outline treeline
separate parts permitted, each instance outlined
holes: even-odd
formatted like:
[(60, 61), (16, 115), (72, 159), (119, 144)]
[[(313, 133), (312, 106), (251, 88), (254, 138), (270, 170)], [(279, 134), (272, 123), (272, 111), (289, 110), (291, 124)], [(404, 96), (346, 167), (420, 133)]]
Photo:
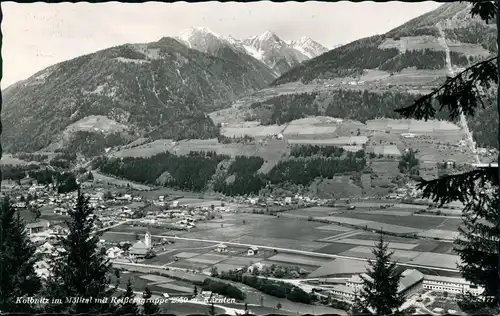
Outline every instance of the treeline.
[(331, 179), (335, 176), (344, 174), (348, 172), (360, 172), (366, 167), (366, 158), (356, 158), (356, 153), (348, 153), (346, 159), (336, 159), (319, 157), (300, 159), (292, 159), (283, 161), (279, 161), (277, 165), (266, 175), (266, 179), (273, 184), (288, 183), (299, 185), (309, 185), (317, 177)]
[[(479, 44), (485, 49), (493, 53), (497, 53), (496, 40), (496, 29), (488, 26), (483, 23), (476, 23), (472, 22), (466, 27), (450, 28), (444, 29), (445, 35), (447, 40), (458, 41), (464, 43)], [(479, 33), (482, 36), (478, 36)]]
[[(175, 120), (168, 120), (162, 123), (159, 127), (148, 133), (145, 137), (149, 137), (153, 139), (172, 139), (176, 141), (184, 139), (206, 139), (217, 138), (220, 134), (220, 130), (213, 122), (209, 116), (203, 113), (194, 113), (189, 115), (185, 115)], [(149, 115), (146, 119), (150, 120)]]
[(0, 165), (0, 169), (2, 174), (2, 180), (11, 180), (16, 182), (20, 182), (19, 181), (27, 176), (29, 171), (31, 170), (35, 170), (40, 168), (41, 167), (35, 164), (21, 165), (16, 165), (6, 164), (4, 165)]
[(229, 156), (219, 155), (214, 152), (192, 152), (184, 156), (179, 156), (166, 152), (147, 158), (141, 158), (129, 157), (117, 159), (113, 158), (100, 157), (93, 162), (94, 168), (99, 168), (102, 172), (124, 178), (129, 180), (147, 184), (155, 184), (157, 179), (165, 173), (169, 174), (164, 177), (165, 185), (184, 190), (195, 191), (201, 191), (205, 189), (209, 181), (216, 170), (217, 165), (222, 161), (229, 158)]
[(214, 190), (229, 196), (243, 195), (248, 194), (257, 194), (265, 185), (265, 178), (256, 173), (262, 166), (264, 164), (264, 160), (260, 157), (236, 156), (234, 162), (229, 167), (227, 171), (227, 176), (233, 176), (234, 180), (229, 183), (224, 179), (220, 179), (214, 183)]
[(400, 160), (398, 164), (398, 168), (401, 173), (411, 175), (419, 175), (420, 167), (420, 162), (416, 155), (418, 153), (410, 148), (409, 150), (405, 151)]
[(288, 283), (276, 281), (245, 274), (241, 271), (237, 272), (232, 270), (225, 272), (221, 272), (217, 275), (219, 278), (241, 283), (256, 289), (266, 294), (280, 298), (285, 298), (291, 301), (308, 304), (312, 303), (312, 296), (298, 287)]
[[(264, 125), (288, 123), (293, 120), (303, 118), (312, 115), (324, 115), (356, 120), (363, 122), (380, 117), (392, 118), (396, 119), (401, 117), (393, 111), (398, 108), (407, 106), (412, 104), (419, 96), (407, 93), (393, 91), (389, 91), (381, 93), (370, 92), (366, 90), (362, 91), (356, 90), (334, 90), (326, 93), (321, 93), (317, 92), (296, 94), (281, 95), (274, 97), (262, 102), (256, 102), (251, 106), (256, 112), (261, 113), (259, 118)], [(439, 118), (447, 118), (446, 114), (439, 112)]]
[(226, 297), (233, 298), (239, 300), (245, 300), (246, 296), (240, 289), (230, 284), (218, 281), (213, 279), (207, 278), (200, 285), (204, 291), (210, 291), (222, 295)]
[(346, 151), (341, 147), (326, 145), (328, 146), (310, 145), (292, 145), (290, 155), (294, 157), (308, 157), (316, 155), (327, 157), (341, 157)]
[(442, 69), (446, 67), (446, 53), (443, 51), (438, 51), (427, 49), (423, 50), (409, 50), (396, 56), (379, 67), (380, 70), (391, 72), (398, 72), (406, 68), (412, 67), (416, 67), (418, 69), (428, 69), (433, 70)]
[(234, 137), (228, 137), (223, 135), (219, 135), (217, 138), (220, 143), (225, 144), (237, 143), (244, 144), (250, 143), (255, 141), (255, 138), (252, 137), (248, 135), (245, 135), (241, 137), (232, 136)]
[(36, 165), (26, 165), (20, 166), (6, 165), (2, 165), (1, 168), (3, 180), (11, 180), (16, 182), (19, 184), (22, 179), (28, 177), (35, 181), (41, 185), (46, 185), (53, 184), (56, 190), (60, 193), (67, 193), (76, 190), (77, 186), (76, 177), (74, 173), (70, 172), (63, 172)]
[(120, 133), (117, 132), (109, 134), (106, 134), (98, 132), (80, 131), (76, 131), (71, 137), (69, 142), (65, 146), (65, 150), (69, 152), (77, 153), (81, 153), (85, 156), (94, 156), (99, 155), (104, 153), (106, 148), (114, 147), (124, 145), (130, 141)]
[(180, 157), (169, 153), (163, 153), (147, 158), (137, 158), (133, 157), (121, 158), (112, 158), (100, 157), (93, 162), (93, 167), (98, 168), (104, 173), (134, 181), (147, 184), (156, 184), (161, 176), (163, 185), (180, 189), (199, 192), (208, 189), (210, 183), (215, 191), (232, 196), (237, 195), (256, 194), (269, 183), (273, 184), (310, 185), (317, 177), (330, 178), (338, 175), (361, 172), (366, 166), (365, 151), (361, 151), (354, 153), (348, 152), (342, 157), (317, 157), (295, 158), (278, 162), (267, 174), (257, 172), (264, 165), (264, 159), (257, 157), (236, 156), (234, 160), (221, 175), (214, 179), (219, 164), (230, 159), (230, 157), (212, 152), (194, 152)]
[(436, 27), (421, 27), (415, 28), (413, 27), (408, 29), (404, 28), (397, 28), (393, 30), (386, 34), (388, 36), (386, 37), (391, 37), (395, 40), (399, 40), (402, 37), (406, 37), (427, 36), (431, 36), (438, 37), (441, 35)]
[(16, 158), (26, 161), (30, 162), (31, 161), (38, 162), (42, 162), (48, 159), (48, 156), (44, 154), (40, 154), (24, 153), (17, 153), (19, 154), (14, 154), (13, 157)]

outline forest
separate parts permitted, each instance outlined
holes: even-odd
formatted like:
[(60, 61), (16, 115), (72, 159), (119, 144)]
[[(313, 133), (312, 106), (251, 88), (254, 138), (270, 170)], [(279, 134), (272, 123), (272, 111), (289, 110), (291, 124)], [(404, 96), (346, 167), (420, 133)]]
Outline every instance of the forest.
[(394, 110), (412, 103), (419, 96), (406, 93), (394, 91), (390, 91), (379, 93), (367, 91), (338, 89), (323, 93), (318, 92), (281, 95), (271, 98), (263, 102), (252, 103), (251, 108), (262, 115), (257, 114), (264, 125), (278, 124), (282, 124), (311, 115), (324, 115), (346, 119), (351, 119), (363, 122), (380, 117), (393, 118), (399, 118), (399, 116)]
[(146, 158), (127, 157), (119, 159), (100, 157), (93, 161), (93, 167), (98, 168), (104, 173), (124, 178), (136, 182), (148, 184), (156, 184), (159, 177), (162, 176), (164, 185), (180, 189), (192, 191), (201, 191), (205, 189), (209, 181), (216, 170), (217, 165), (222, 161), (229, 158), (228, 156), (218, 155), (214, 152), (191, 152), (187, 155), (183, 156), (177, 156), (168, 152), (165, 152)]
[(316, 155), (327, 157), (339, 157), (343, 155), (345, 151), (342, 147), (332, 146), (307, 145), (306, 145), (292, 145), (290, 155), (294, 157), (308, 157)]
[(46, 185), (53, 184), (59, 193), (65, 193), (73, 191), (77, 188), (76, 175), (71, 172), (54, 170), (35, 164), (28, 165), (1, 165), (2, 179), (14, 181), (19, 184), (21, 180), (27, 177), (31, 178), (41, 185)]
[(128, 143), (132, 140), (126, 137), (120, 133), (115, 132), (110, 134), (99, 133), (86, 131), (78, 131), (73, 133), (69, 142), (65, 146), (64, 150), (68, 152), (76, 153), (80, 153), (86, 156), (96, 156), (104, 153), (106, 148), (120, 146)]
[[(363, 171), (366, 166), (365, 152), (361, 151), (354, 153), (348, 152), (341, 156), (324, 156), (334, 151), (330, 149), (324, 152), (318, 151), (314, 157), (302, 157), (279, 161), (266, 175), (258, 172), (264, 163), (263, 159), (259, 157), (236, 156), (232, 159), (224, 155), (219, 155), (214, 152), (192, 152), (188, 155), (178, 156), (168, 153), (163, 153), (147, 158), (135, 158), (129, 157), (120, 159), (100, 157), (93, 162), (93, 167), (98, 168), (104, 173), (145, 184), (158, 184), (179, 189), (198, 192), (207, 190), (211, 184), (214, 191), (229, 195), (241, 195), (256, 194), (269, 183), (276, 185), (286, 184), (299, 185), (309, 185), (318, 177), (331, 179), (333, 176), (359, 172)], [(214, 180), (219, 165), (223, 161), (232, 161), (223, 174)], [(302, 152), (313, 152), (315, 147), (311, 145), (311, 149), (304, 148)], [(163, 181), (158, 181), (159, 177)]]

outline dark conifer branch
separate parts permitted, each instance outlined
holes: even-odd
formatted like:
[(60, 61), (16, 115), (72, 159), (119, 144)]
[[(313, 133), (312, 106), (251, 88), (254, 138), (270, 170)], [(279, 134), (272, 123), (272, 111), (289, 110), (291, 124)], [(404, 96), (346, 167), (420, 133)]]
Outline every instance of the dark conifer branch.
[[(495, 13), (497, 9), (497, 4), (493, 1), (478, 1), (473, 3), (472, 7), (470, 12), (473, 17), (479, 15), (479, 17), (487, 23), (495, 19)], [(471, 2), (469, 1), (461, 1), (464, 2)]]
[(489, 184), (497, 186), (498, 184), (498, 167), (485, 167), (461, 174), (451, 175), (447, 175), (437, 179), (427, 180), (421, 179), (417, 187), (423, 191), (423, 197), (432, 199), (435, 203), (439, 203), (441, 206), (453, 201), (460, 201), (464, 203), (468, 203), (478, 197), (482, 193), (477, 191), (477, 187), (483, 187)]
[[(492, 84), (498, 81), (497, 69), (495, 63), (498, 56), (494, 56), (467, 68), (454, 77), (448, 77), (445, 83), (428, 94), (418, 99), (411, 105), (407, 107), (397, 109), (394, 111), (406, 118), (412, 118), (424, 120), (434, 119), (438, 111), (441, 111), (446, 106), (449, 112), (449, 116), (452, 121), (459, 116), (461, 112), (466, 115), (473, 115), (479, 104), (484, 105), (480, 97), (479, 87), (487, 91)], [(437, 110), (435, 107), (436, 100), (440, 105)]]

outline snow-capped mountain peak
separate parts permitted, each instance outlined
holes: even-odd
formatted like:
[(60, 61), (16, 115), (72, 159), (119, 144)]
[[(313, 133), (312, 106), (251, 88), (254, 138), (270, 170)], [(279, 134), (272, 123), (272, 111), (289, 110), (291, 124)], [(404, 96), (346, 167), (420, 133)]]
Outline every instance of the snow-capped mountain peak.
[(196, 49), (200, 51), (207, 52), (215, 48), (220, 46), (221, 43), (226, 41), (223, 37), (216, 33), (205, 27), (193, 27), (186, 30), (180, 32), (179, 36), (176, 37), (176, 39), (187, 45), (189, 48)]
[(263, 42), (271, 40), (277, 41), (281, 41), (281, 40), (276, 34), (271, 31), (265, 31), (265, 32), (261, 34), (261, 35), (257, 37), (257, 40)]
[(209, 29), (205, 27), (192, 27), (188, 29), (180, 32), (179, 37), (180, 39), (187, 40), (192, 37), (198, 35), (210, 35), (218, 38), (222, 38), (223, 37), (219, 35)]
[(277, 74), (280, 74), (308, 59), (313, 58), (329, 50), (307, 36), (303, 36), (299, 40), (293, 41), (285, 41), (273, 32), (268, 30), (257, 36), (252, 36), (242, 40), (237, 39), (231, 36), (223, 36), (219, 35), (205, 27), (193, 27), (180, 33), (177, 39), (187, 45), (188, 47), (208, 53), (217, 53), (221, 47), (229, 47), (236, 51), (244, 53), (249, 55), (265, 64)]
[(322, 54), (328, 51), (328, 49), (310, 38), (306, 36), (302, 36), (299, 40), (295, 41), (291, 41), (293, 42), (289, 45), (294, 48), (310, 58), (313, 58)]

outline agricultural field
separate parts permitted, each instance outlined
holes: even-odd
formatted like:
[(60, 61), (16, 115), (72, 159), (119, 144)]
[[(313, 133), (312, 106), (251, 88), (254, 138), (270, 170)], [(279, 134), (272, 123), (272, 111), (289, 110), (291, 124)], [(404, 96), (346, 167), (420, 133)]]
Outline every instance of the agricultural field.
[(364, 145), (368, 141), (368, 137), (364, 136), (343, 136), (334, 138), (326, 139), (328, 138), (314, 139), (289, 139), (287, 140), (289, 144), (301, 144), (324, 145)]
[[(337, 243), (341, 243), (353, 245), (362, 246), (374, 247), (377, 242), (375, 241), (361, 239), (349, 238), (346, 238), (338, 240), (334, 241)], [(387, 242), (389, 249), (411, 250), (417, 246), (416, 244), (401, 243), (395, 242)]]
[(295, 135), (333, 135), (338, 127), (335, 126), (328, 125), (326, 126), (313, 125), (297, 124), (290, 124), (283, 130), (283, 135), (289, 137)]
[(309, 208), (297, 209), (291, 210), (286, 212), (285, 214), (309, 216), (326, 216), (330, 214), (336, 214), (340, 212), (339, 208), (335, 207), (307, 207)]
[[(416, 233), (422, 231), (422, 229), (411, 227), (396, 225), (385, 222), (379, 222), (357, 218), (353, 218), (352, 214), (343, 214), (351, 217), (341, 217), (333, 216), (319, 217), (318, 219), (326, 220), (338, 223), (346, 224), (350, 225), (354, 225), (358, 227), (365, 227), (369, 229), (382, 230), (388, 232), (406, 234), (412, 233)], [(376, 215), (374, 214), (355, 214), (358, 215)], [(384, 216), (383, 214), (379, 216)]]
[(114, 157), (148, 157), (168, 151), (172, 150), (172, 149), (176, 144), (173, 140), (169, 139), (162, 139), (151, 142), (145, 144), (143, 139), (139, 142), (136, 141), (126, 146), (123, 146), (117, 150), (109, 152), (109, 156)]
[[(374, 259), (375, 257), (373, 253), (373, 247), (362, 246), (358, 246), (341, 253), (340, 255), (349, 257), (369, 259)], [(391, 258), (395, 261), (403, 263), (408, 262), (413, 259), (420, 255), (421, 253), (415, 251), (401, 250), (397, 249), (393, 250), (393, 254)], [(424, 261), (422, 261), (422, 265), (428, 264)]]
[(423, 253), (419, 253), (419, 255), (411, 259), (406, 263), (425, 265), (429, 266), (445, 268), (450, 269), (457, 269), (457, 266), (460, 262), (460, 258), (456, 255), (449, 254), (429, 253), (425, 252)]
[(390, 156), (397, 157), (402, 155), (401, 151), (400, 151), (396, 145), (376, 145), (375, 147), (374, 145), (372, 152), (377, 155)]
[[(23, 160), (12, 157), (12, 155), (8, 154), (3, 154), (1, 159), (0, 161), (0, 165), (24, 165), (28, 164), (28, 162)], [(34, 163), (36, 162), (32, 162), (30, 163)]]
[(353, 212), (349, 212), (342, 215), (347, 218), (367, 221), (371, 221), (394, 225), (399, 225), (407, 227), (416, 228), (422, 230), (434, 229), (449, 230), (456, 230), (462, 222), (460, 218), (452, 218), (444, 216), (396, 216), (377, 214), (376, 212), (370, 213), (359, 213), (355, 211)]
[(419, 236), (442, 239), (454, 241), (459, 235), (459, 232), (455, 231), (447, 230), (432, 229), (428, 230), (418, 234)]
[(306, 256), (291, 254), (278, 254), (269, 258), (266, 260), (271, 261), (280, 262), (297, 265), (318, 266), (318, 267), (323, 265), (328, 262), (333, 260), (326, 258)]
[(355, 184), (351, 176), (334, 176), (333, 179), (323, 179), (315, 180), (309, 187), (308, 193), (312, 194), (321, 198), (347, 198), (355, 196), (361, 196), (363, 192), (362, 188)]
[(323, 277), (332, 276), (349, 276), (349, 277), (353, 274), (358, 274), (367, 272), (367, 262), (363, 260), (356, 260), (340, 258), (331, 261), (318, 268), (318, 269), (309, 274), (309, 278)]
[(109, 176), (102, 174), (97, 171), (94, 170), (92, 173), (94, 177), (94, 181), (100, 182), (105, 184), (112, 185), (120, 187), (129, 187), (135, 190), (142, 191), (146, 191), (151, 190), (151, 187), (145, 185), (139, 184), (126, 180), (124, 180)]

